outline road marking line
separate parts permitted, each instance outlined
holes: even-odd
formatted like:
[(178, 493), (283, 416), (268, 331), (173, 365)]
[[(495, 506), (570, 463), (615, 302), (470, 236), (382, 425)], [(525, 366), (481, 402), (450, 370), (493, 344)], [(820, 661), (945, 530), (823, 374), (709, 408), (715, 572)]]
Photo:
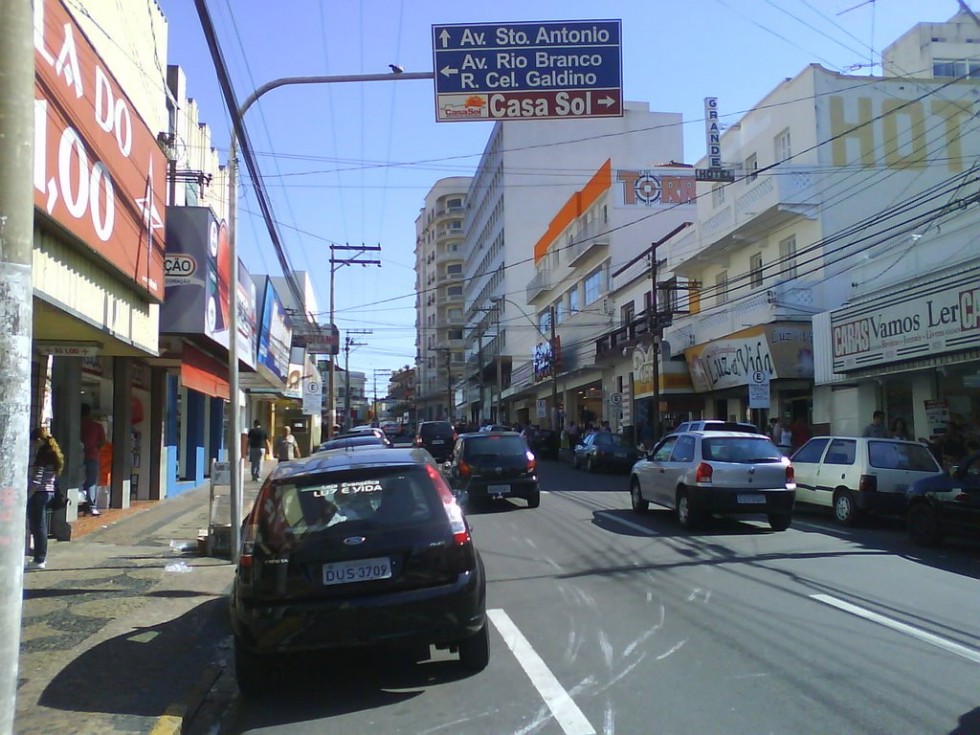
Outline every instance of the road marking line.
[(645, 534), (650, 535), (656, 535), (656, 532), (647, 527), (641, 525), (628, 520), (599, 511), (601, 512), (596, 513), (606, 520), (621, 524)]
[(595, 735), (596, 732), (574, 701), (503, 609), (492, 609), (487, 611), (488, 616), (516, 658), (550, 710), (556, 721), (567, 735)]
[(897, 631), (967, 659), (975, 663), (980, 663), (980, 652), (933, 634), (868, 610), (825, 594), (813, 594), (811, 598), (823, 603)]

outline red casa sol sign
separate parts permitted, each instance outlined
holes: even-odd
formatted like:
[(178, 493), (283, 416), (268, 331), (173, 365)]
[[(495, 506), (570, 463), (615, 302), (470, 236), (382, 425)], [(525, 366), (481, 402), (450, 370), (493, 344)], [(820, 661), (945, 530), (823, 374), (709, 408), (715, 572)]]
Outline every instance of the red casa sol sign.
[(34, 13), (35, 77), (35, 145), (34, 178), (36, 210), (46, 214), (154, 300), (161, 301), (164, 294), (164, 229), (166, 160), (153, 135), (60, 0), (35, 0)]

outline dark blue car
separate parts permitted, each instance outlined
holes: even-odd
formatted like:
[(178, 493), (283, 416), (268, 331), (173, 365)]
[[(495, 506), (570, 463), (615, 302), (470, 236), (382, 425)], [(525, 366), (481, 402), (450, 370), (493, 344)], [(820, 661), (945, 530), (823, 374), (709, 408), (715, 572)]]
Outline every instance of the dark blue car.
[(980, 451), (969, 456), (957, 465), (953, 472), (935, 475), (912, 483), (907, 492), (907, 526), (909, 535), (913, 542), (922, 545), (938, 545), (947, 534), (976, 539), (980, 538)]

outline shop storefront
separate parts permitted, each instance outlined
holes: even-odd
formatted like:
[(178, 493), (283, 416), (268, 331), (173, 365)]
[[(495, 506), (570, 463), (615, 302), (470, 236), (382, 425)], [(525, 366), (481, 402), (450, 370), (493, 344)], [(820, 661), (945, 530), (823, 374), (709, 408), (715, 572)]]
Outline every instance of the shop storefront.
[(799, 423), (805, 423), (808, 431), (812, 426), (812, 383), (814, 375), (813, 328), (809, 322), (778, 322), (747, 328), (724, 338), (686, 349), (684, 354), (695, 391), (700, 400), (702, 414), (696, 418), (750, 421), (761, 428), (766, 428), (770, 416), (777, 416)]
[(823, 391), (831, 391), (831, 421), (836, 430), (856, 432), (869, 421), (873, 410), (885, 410), (887, 426), (891, 429), (899, 418), (904, 421), (912, 438), (939, 438), (952, 421), (973, 440), (980, 440), (980, 260), (970, 261), (955, 269), (899, 284), (882, 294), (814, 319), (824, 327), (818, 334), (818, 357), (826, 356), (826, 368), (817, 377)]
[(106, 429), (107, 445), (100, 467), (103, 503), (125, 508), (132, 498), (160, 497), (159, 469), (162, 422), (154, 424), (154, 403), (162, 394), (162, 382), (145, 361), (158, 352), (158, 305), (164, 296), (164, 204), (166, 162), (154, 135), (64, 6), (55, 0), (36, 0), (35, 9), (35, 102), (35, 225), (33, 258), (34, 340), (32, 423), (48, 422), (66, 457), (65, 479), (70, 492), (81, 484), (80, 414), (84, 402)]
[[(237, 342), (240, 376), (255, 370), (256, 340), (256, 307), (255, 284), (240, 260), (236, 270), (231, 265), (226, 228), (207, 207), (169, 207), (167, 216), (166, 299), (160, 314), (162, 356), (156, 363), (169, 369), (166, 394), (165, 462), (168, 494), (175, 494), (201, 484), (210, 474), (211, 462), (224, 456), (226, 445), (227, 406), (231, 399), (228, 378), (228, 359), (230, 299), (234, 293), (238, 303), (238, 327)], [(237, 276), (232, 289), (233, 273)]]

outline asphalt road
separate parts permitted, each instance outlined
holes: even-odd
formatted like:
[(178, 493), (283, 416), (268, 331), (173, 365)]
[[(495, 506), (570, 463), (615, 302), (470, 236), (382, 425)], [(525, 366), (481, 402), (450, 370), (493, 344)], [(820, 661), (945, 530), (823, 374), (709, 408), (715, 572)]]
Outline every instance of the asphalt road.
[(491, 665), (481, 674), (465, 676), (448, 653), (419, 651), (417, 655), (357, 654), (292, 662), (266, 699), (240, 703), (231, 733), (427, 734), (431, 733), (658, 734), (951, 734), (980, 733), (980, 543), (925, 551), (907, 543), (900, 522), (877, 519), (861, 529), (841, 529), (823, 514), (797, 513), (791, 530), (774, 534), (764, 521), (717, 519), (695, 532), (682, 532), (665, 510), (638, 517), (630, 511), (625, 475), (588, 475), (564, 464), (545, 462), (540, 473), (545, 494), (539, 509), (524, 509), (517, 500), (469, 516), (488, 571), (488, 607), (491, 620)]

